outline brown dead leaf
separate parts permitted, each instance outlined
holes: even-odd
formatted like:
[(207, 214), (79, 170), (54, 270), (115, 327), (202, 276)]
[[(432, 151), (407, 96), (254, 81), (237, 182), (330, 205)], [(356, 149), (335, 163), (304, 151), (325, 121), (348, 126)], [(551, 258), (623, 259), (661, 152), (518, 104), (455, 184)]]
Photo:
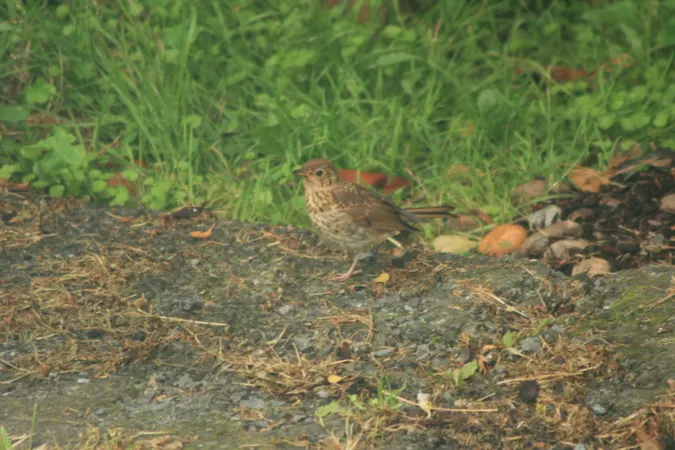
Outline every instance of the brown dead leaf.
[(607, 172), (613, 172), (620, 168), (621, 165), (628, 161), (638, 158), (643, 154), (643, 150), (641, 144), (635, 143), (626, 151), (622, 151), (620, 144), (615, 147), (614, 153), (609, 163), (608, 167)]
[(586, 167), (576, 167), (569, 171), (567, 175), (568, 180), (578, 189), (582, 191), (596, 193), (600, 191), (602, 185), (610, 184), (610, 174)]
[(548, 184), (545, 180), (533, 180), (515, 187), (512, 191), (511, 197), (512, 199), (512, 203), (516, 205), (522, 204), (541, 196), (547, 192)]
[(635, 432), (640, 450), (663, 450), (663, 446), (653, 437), (651, 436), (640, 426), (635, 429)]
[(464, 126), (459, 133), (461, 137), (465, 138), (473, 134), (475, 131), (476, 126), (475, 125), (471, 120), (467, 120), (464, 124)]
[(565, 220), (556, 223), (540, 230), (541, 233), (549, 238), (558, 238), (567, 236), (571, 236), (576, 237), (581, 235), (582, 231), (581, 226), (577, 223), (573, 221), (569, 220)]
[(449, 179), (461, 179), (466, 178), (467, 174), (468, 174), (473, 170), (466, 165), (461, 163), (454, 163), (448, 167), (447, 171), (447, 175)]
[(563, 259), (569, 257), (569, 250), (582, 250), (587, 247), (590, 243), (586, 240), (582, 239), (565, 239), (556, 242), (549, 247), (545, 254), (545, 257), (553, 257)]
[(606, 274), (610, 272), (610, 264), (604, 259), (595, 257), (591, 257), (583, 260), (574, 266), (572, 273), (573, 276), (581, 274), (586, 274), (590, 277)]
[(473, 241), (468, 237), (460, 235), (442, 235), (435, 238), (433, 244), (435, 250), (441, 252), (462, 254), (467, 253), (477, 247), (477, 242)]
[(675, 213), (675, 193), (664, 196), (664, 197), (661, 198), (660, 205), (660, 209), (665, 212), (674, 213)]
[(532, 257), (539, 257), (545, 252), (548, 247), (549, 243), (548, 237), (541, 232), (537, 231), (529, 236), (524, 242), (520, 249), (523, 254)]
[(212, 230), (213, 230), (215, 226), (215, 222), (210, 228), (204, 231), (194, 231), (190, 233), (190, 236), (196, 238), (202, 239), (206, 239), (210, 238), (212, 234)]
[(500, 257), (512, 252), (521, 247), (527, 236), (527, 231), (523, 226), (512, 224), (506, 224), (498, 226), (485, 236), (478, 246), (478, 252), (491, 256)]

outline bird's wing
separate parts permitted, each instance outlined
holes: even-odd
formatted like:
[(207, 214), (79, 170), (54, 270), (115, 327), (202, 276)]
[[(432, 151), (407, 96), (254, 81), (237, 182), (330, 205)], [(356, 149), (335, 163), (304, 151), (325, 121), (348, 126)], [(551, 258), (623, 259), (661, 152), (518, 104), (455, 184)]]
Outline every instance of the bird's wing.
[(334, 200), (356, 223), (380, 231), (412, 231), (417, 229), (412, 224), (421, 221), (416, 216), (403, 210), (385, 198), (378, 195), (359, 185), (345, 182), (331, 192)]

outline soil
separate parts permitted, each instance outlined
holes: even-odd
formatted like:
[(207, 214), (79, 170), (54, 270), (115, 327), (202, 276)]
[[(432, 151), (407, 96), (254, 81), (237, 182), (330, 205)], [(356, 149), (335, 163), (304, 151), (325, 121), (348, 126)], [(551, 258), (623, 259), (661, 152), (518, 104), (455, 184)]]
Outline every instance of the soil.
[(617, 448), (650, 444), (673, 449), (675, 441), (675, 341), (675, 269), (669, 264), (649, 265), (596, 278), (570, 277), (534, 261), (512, 257), (457, 256), (420, 250), (394, 262), (383, 255), (363, 266), (366, 272), (343, 284), (323, 279), (347, 269), (349, 260), (319, 246), (309, 231), (219, 220), (204, 211), (178, 217), (127, 209), (105, 208), (70, 200), (40, 200), (36, 195), (5, 193), (0, 200), (0, 425), (16, 440), (29, 433), (33, 444), (88, 449), (107, 442), (144, 448), (376, 448), (399, 449), (502, 448)]

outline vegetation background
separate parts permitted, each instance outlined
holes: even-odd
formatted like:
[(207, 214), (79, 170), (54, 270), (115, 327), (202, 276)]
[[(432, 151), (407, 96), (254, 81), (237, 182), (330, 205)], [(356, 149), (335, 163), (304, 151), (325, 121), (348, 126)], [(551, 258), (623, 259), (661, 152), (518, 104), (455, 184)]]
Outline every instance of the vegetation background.
[(675, 0), (572, 1), (540, 0), (351, 1), (283, 0), (268, 1), (108, 0), (30, 1), (6, 0), (0, 4), (0, 180), (44, 190), (50, 196), (77, 195), (117, 205), (129, 204), (161, 209), (205, 200), (231, 218), (274, 223), (307, 224), (299, 183), (290, 171), (309, 158), (328, 157), (340, 166), (412, 177), (415, 187), (396, 192), (395, 200), (419, 204), (454, 203), (462, 210), (480, 209), (501, 222), (519, 214), (509, 199), (513, 187), (538, 177), (553, 181), (563, 179), (572, 165), (590, 161), (602, 169), (618, 144), (627, 149), (634, 143), (674, 148), (675, 80), (673, 65), (675, 42)]

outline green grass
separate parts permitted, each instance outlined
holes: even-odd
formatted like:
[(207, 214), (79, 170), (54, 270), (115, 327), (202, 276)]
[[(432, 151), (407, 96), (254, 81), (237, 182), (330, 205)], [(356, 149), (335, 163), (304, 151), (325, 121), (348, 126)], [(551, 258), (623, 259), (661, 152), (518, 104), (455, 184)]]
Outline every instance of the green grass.
[[(414, 189), (396, 193), (395, 200), (420, 204), (447, 202), (466, 210), (479, 207), (501, 222), (519, 213), (510, 202), (510, 189), (537, 176), (555, 181), (563, 178), (569, 166), (596, 154), (599, 166), (606, 164), (613, 144), (619, 140), (674, 147), (675, 87), (672, 50), (675, 43), (675, 1), (600, 1), (596, 7), (581, 1), (418, 1), (414, 12), (390, 0), (367, 0), (373, 12), (382, 3), (388, 12), (387, 24), (376, 18), (359, 24), (357, 11), (325, 7), (318, 0), (230, 1), (144, 0), (64, 1), (59, 5), (5, 0), (0, 6), (0, 40), (0, 179), (29, 180), (52, 195), (80, 194), (115, 204), (134, 203), (160, 209), (205, 200), (235, 219), (307, 225), (299, 183), (290, 172), (297, 165), (313, 157), (329, 157), (339, 166), (406, 176), (409, 168), (417, 177)], [(550, 65), (598, 72), (596, 76), (567, 83), (550, 83), (528, 72)], [(125, 189), (105, 183), (113, 171), (123, 170), (139, 191), (129, 199)], [(446, 174), (449, 167), (459, 162), (472, 168), (461, 183)], [(628, 53), (631, 66), (613, 65), (611, 71), (601, 70), (602, 64)], [(465, 134), (468, 124), (475, 126), (474, 133)], [(142, 160), (146, 167), (132, 165), (133, 160)]]

